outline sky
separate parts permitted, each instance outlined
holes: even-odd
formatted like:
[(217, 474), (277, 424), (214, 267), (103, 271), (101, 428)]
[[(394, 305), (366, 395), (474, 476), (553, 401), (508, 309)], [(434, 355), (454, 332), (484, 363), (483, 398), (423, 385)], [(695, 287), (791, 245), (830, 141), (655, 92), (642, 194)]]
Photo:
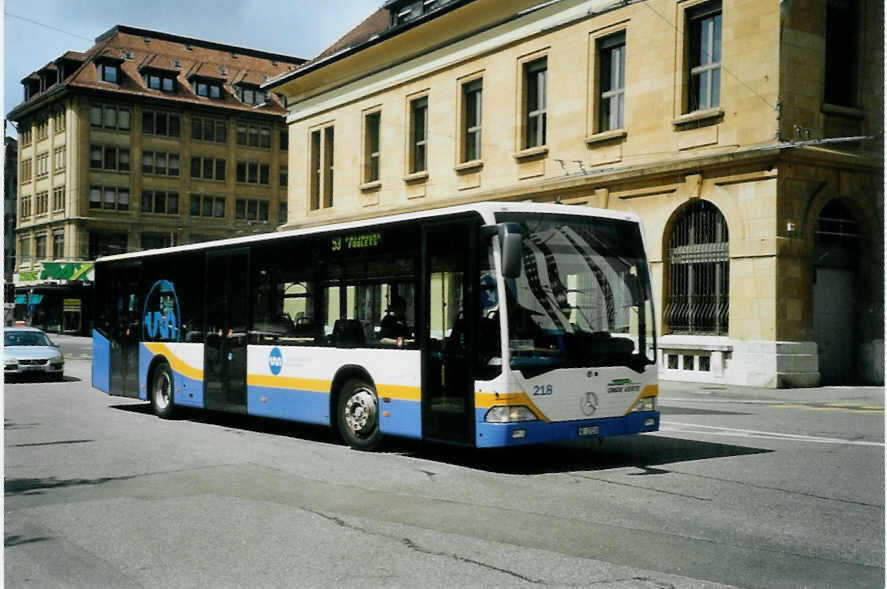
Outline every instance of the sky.
[[(319, 2), (304, 0), (167, 0), (0, 0), (4, 7), (3, 54), (4, 89), (2, 108), (4, 115), (23, 100), (22, 78), (69, 50), (84, 51), (93, 45), (96, 37), (116, 25), (120, 24), (304, 58), (313, 58), (382, 5), (385, 0), (326, 0)], [(16, 136), (11, 124), (6, 133)]]

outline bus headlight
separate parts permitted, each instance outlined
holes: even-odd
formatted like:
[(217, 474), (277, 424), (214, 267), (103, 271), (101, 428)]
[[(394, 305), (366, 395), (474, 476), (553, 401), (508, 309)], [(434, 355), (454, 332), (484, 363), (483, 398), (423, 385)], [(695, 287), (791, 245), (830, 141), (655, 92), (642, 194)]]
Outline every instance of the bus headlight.
[(638, 412), (655, 411), (657, 408), (657, 401), (656, 397), (646, 397), (639, 400), (632, 409), (632, 412)]
[(538, 419), (529, 408), (525, 406), (493, 406), (487, 413), (485, 417), (485, 422), (490, 423), (505, 423), (533, 421)]

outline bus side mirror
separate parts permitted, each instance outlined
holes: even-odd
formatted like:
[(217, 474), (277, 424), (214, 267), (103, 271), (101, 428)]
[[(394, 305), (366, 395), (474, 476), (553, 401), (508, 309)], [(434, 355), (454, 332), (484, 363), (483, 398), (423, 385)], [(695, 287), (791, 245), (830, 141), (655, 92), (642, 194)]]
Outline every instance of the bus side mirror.
[(502, 273), (505, 278), (518, 278), (521, 273), (521, 262), (522, 242), (523, 238), (520, 225), (516, 223), (505, 222), (497, 225), (499, 241), (501, 247), (502, 261)]

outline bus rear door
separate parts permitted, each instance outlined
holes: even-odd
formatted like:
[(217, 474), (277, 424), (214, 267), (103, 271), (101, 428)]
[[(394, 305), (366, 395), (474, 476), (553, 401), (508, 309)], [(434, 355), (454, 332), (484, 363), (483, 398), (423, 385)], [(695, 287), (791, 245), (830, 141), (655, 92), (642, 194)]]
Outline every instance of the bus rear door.
[(233, 251), (208, 253), (206, 264), (206, 316), (204, 346), (204, 405), (206, 409), (240, 413), (246, 413), (246, 360), (249, 276), (248, 272), (249, 250), (242, 249)]

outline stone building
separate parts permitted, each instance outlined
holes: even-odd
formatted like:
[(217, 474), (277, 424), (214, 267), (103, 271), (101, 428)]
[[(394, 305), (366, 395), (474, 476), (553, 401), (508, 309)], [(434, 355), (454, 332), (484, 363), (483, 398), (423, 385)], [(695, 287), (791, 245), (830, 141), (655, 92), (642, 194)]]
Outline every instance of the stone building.
[(421, 1), (391, 0), (326, 51), (297, 70), (277, 76), (262, 87), (286, 96), (289, 130), (289, 226), (312, 225), (483, 200), (531, 200), (633, 211), (643, 217), (657, 307), (662, 378), (777, 387), (883, 382), (883, 4), (873, 1), (817, 0), (790, 2), (775, 0), (558, 0), (477, 0)]
[(23, 79), (24, 100), (7, 115), (17, 125), (20, 143), (18, 166), (20, 179), (15, 236), (18, 257), (15, 278), (17, 313), (32, 323), (52, 330), (86, 332), (90, 323), (92, 262), (97, 256), (273, 230), (286, 216), (287, 139), (283, 107), (278, 97), (259, 88), (264, 81), (297, 68), (304, 59), (118, 25), (98, 37), (94, 46), (82, 53), (71, 50)]
[(13, 314), (13, 284), (12, 280), (15, 267), (15, 241), (14, 232), (16, 221), (16, 203), (18, 179), (17, 174), (17, 140), (11, 137), (4, 136), (4, 148), (5, 152), (3, 181), (4, 187), (4, 230), (3, 235), (4, 275), (4, 325), (12, 324)]

